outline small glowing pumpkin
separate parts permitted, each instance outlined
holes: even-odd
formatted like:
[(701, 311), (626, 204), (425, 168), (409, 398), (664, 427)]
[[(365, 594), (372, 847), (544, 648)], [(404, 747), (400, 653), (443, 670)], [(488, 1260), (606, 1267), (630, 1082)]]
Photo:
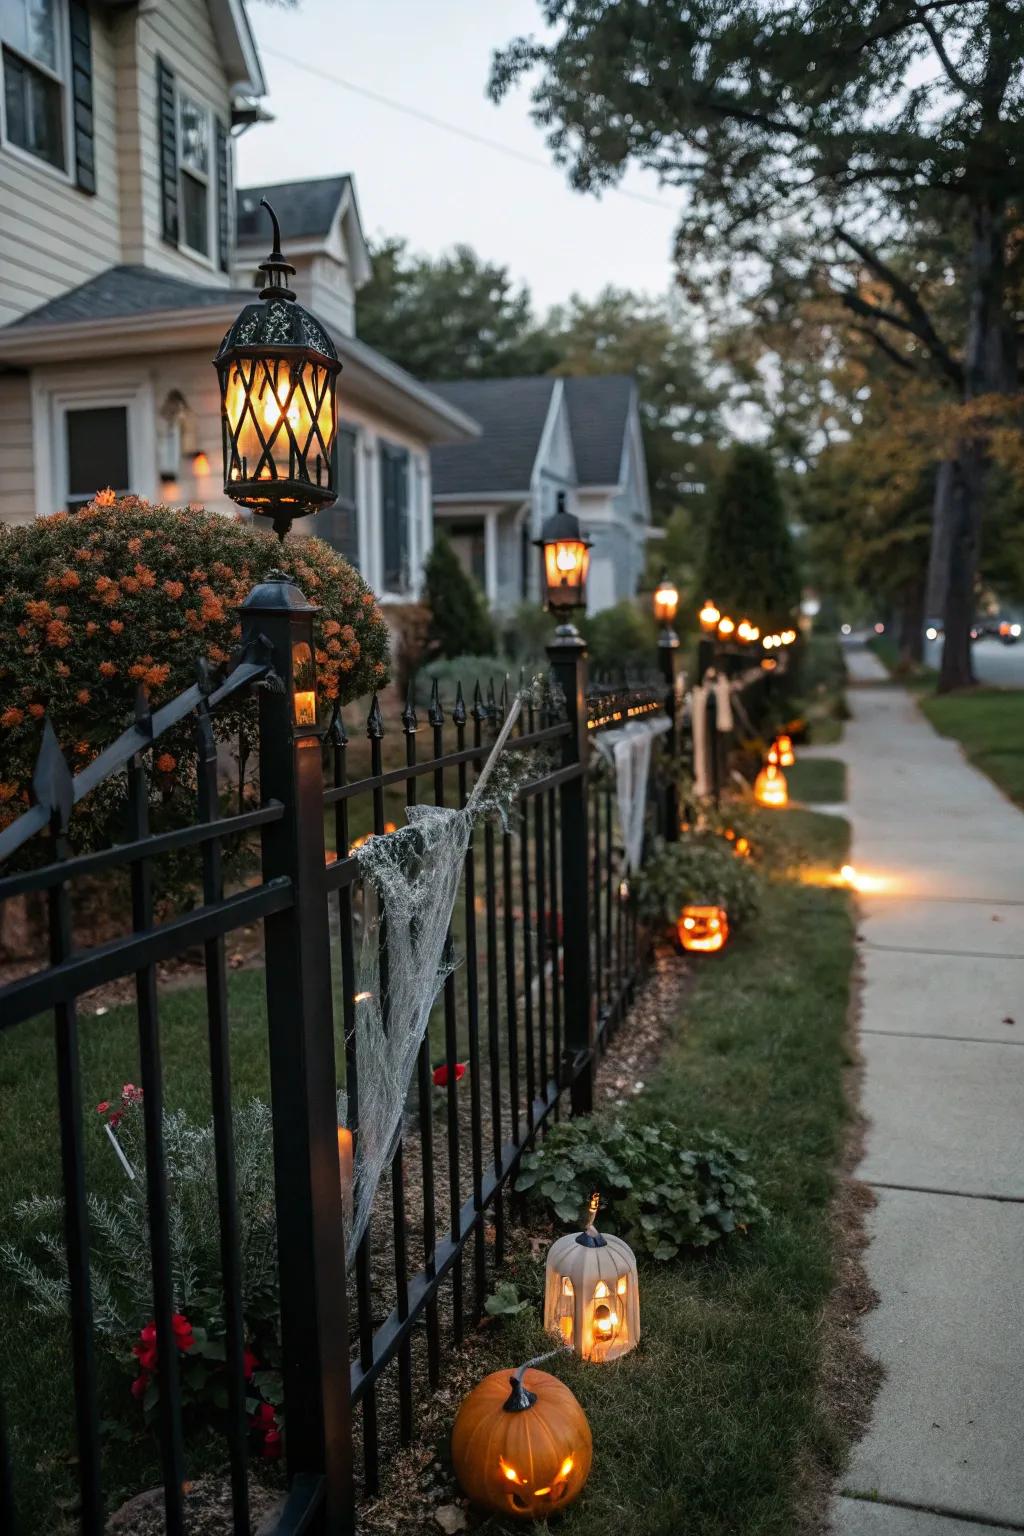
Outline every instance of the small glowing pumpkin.
[(758, 773), (754, 786), (754, 793), (757, 803), (767, 807), (785, 807), (788, 802), (788, 786), (784, 775), (777, 764), (770, 762)]
[(795, 755), (791, 737), (787, 734), (781, 734), (776, 738), (775, 747), (779, 766), (784, 768), (793, 766), (795, 762)]
[(680, 945), (685, 951), (714, 952), (723, 948), (729, 935), (728, 915), (725, 908), (713, 905), (685, 905), (677, 922), (677, 934)]
[(456, 1476), (465, 1494), (478, 1505), (500, 1515), (541, 1522), (576, 1501), (589, 1476), (592, 1459), (592, 1439), (589, 1424), (578, 1401), (566, 1385), (548, 1372), (525, 1366), (513, 1374), (501, 1370), (488, 1375), (463, 1399), (452, 1430), (451, 1451)]

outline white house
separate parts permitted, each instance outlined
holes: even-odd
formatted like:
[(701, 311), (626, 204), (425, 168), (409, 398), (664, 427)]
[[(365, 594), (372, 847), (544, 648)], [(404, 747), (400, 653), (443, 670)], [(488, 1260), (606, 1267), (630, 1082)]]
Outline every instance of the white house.
[(329, 327), (341, 357), (338, 506), (317, 520), (317, 531), (357, 560), (369, 582), (384, 599), (416, 596), (431, 535), (430, 449), (471, 440), (479, 430), (454, 401), (419, 383), (356, 338), (356, 295), (371, 270), (350, 177), (235, 191), (234, 138), (267, 116), (259, 104), (266, 88), (242, 0), (161, 0), (145, 7), (121, 0), (0, 0), (0, 520), (20, 522), (81, 502), (105, 485), (167, 502), (195, 501), (233, 513), (221, 492), (220, 402), (211, 360), (228, 325), (251, 294), (258, 264), (270, 250), (269, 225), (258, 199), (267, 194), (280, 219), (286, 253), (297, 268), (296, 294)]
[(650, 532), (650, 507), (635, 380), (621, 374), (559, 379), (536, 377), (457, 382), (434, 385), (436, 393), (481, 424), (481, 435), (472, 442), (434, 447), (432, 457), (435, 526), (447, 531), (466, 569), (475, 576), (494, 610), (508, 612), (522, 601), (539, 598), (540, 565), (533, 545), (561, 490), (593, 545), (588, 583), (588, 612), (595, 613), (636, 592)]

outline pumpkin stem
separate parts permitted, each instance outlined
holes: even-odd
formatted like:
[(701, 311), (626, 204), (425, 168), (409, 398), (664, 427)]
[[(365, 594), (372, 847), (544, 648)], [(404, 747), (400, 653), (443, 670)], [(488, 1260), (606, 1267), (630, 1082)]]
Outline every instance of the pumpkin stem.
[(525, 1388), (523, 1380), (526, 1371), (564, 1352), (571, 1352), (571, 1345), (560, 1345), (554, 1349), (524, 1362), (510, 1378), (511, 1393), (504, 1405), (504, 1411), (513, 1412), (523, 1411), (533, 1406), (537, 1399), (535, 1394)]

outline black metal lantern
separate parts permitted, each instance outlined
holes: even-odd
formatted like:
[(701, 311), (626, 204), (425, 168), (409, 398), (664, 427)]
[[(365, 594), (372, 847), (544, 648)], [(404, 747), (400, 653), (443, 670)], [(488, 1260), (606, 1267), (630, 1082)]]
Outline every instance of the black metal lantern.
[(533, 542), (543, 551), (543, 568), (546, 605), (554, 613), (586, 606), (586, 580), (591, 542), (583, 537), (578, 517), (567, 510), (565, 492), (558, 492), (556, 510), (544, 523), (540, 538)]
[(316, 512), (337, 500), (332, 452), (336, 431), (336, 380), (341, 367), (334, 344), (322, 325), (299, 304), (285, 282), (296, 270), (282, 257), (279, 224), (272, 207), (262, 198), (273, 225), (273, 251), (259, 269), (268, 278), (256, 301), (245, 306), (227, 333), (214, 361), (220, 381), (225, 495), (258, 514), (270, 516), (281, 540), (294, 519)]

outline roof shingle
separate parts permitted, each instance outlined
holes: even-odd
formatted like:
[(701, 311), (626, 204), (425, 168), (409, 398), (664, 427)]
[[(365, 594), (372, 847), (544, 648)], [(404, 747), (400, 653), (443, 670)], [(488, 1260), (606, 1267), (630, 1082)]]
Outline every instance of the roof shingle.
[(221, 306), (236, 307), (253, 299), (252, 291), (200, 285), (134, 265), (119, 265), (107, 269), (95, 277), (18, 318), (5, 329), (12, 330), (38, 326), (135, 316), (146, 313)]
[(236, 196), (236, 215), (237, 237), (239, 243), (262, 240), (269, 242), (270, 226), (266, 213), (260, 207), (260, 198), (266, 198), (272, 205), (280, 223), (286, 247), (289, 240), (326, 236), (329, 231), (350, 177), (344, 174), (330, 177), (238, 189)]

